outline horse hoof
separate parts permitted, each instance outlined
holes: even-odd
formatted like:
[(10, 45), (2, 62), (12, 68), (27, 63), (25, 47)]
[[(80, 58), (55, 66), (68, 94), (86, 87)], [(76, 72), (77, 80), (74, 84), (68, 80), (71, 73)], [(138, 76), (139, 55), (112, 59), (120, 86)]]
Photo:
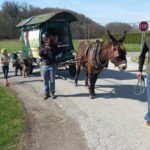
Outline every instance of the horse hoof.
[(92, 99), (94, 98), (93, 95), (89, 95), (89, 98)]
[(75, 84), (75, 87), (77, 87), (77, 84)]
[(93, 94), (94, 98), (96, 95), (95, 91)]

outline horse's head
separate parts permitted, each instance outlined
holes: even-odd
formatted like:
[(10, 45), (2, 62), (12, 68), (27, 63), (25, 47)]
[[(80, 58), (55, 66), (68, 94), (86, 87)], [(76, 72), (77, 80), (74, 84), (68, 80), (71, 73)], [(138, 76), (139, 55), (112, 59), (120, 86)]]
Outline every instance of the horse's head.
[(127, 67), (126, 50), (123, 45), (123, 42), (125, 38), (127, 32), (125, 30), (123, 36), (118, 40), (116, 40), (110, 33), (108, 29), (107, 33), (108, 31), (108, 35), (110, 39), (112, 42), (111, 50), (110, 59), (113, 64), (118, 67), (120, 71), (125, 70)]

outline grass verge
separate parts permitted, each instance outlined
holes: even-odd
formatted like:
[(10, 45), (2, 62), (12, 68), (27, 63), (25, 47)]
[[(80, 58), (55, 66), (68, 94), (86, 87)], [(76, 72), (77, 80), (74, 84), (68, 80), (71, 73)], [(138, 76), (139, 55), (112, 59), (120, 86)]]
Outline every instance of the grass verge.
[[(136, 57), (132, 57), (131, 60), (134, 62), (139, 63), (139, 56), (134, 56)], [(144, 64), (146, 65), (148, 61), (148, 56), (146, 56)]]
[(15, 52), (21, 50), (22, 50), (22, 48), (21, 41), (17, 40), (6, 40), (4, 41), (0, 41), (0, 51), (2, 48), (6, 48), (8, 51), (9, 52)]
[[(3, 41), (0, 41), (0, 49), (5, 48), (9, 51), (7, 52), (15, 52), (21, 50), (22, 50), (22, 48), (21, 41), (17, 40), (7, 40)], [(128, 53), (129, 52), (140, 52), (141, 48), (141, 45), (139, 44), (127, 44), (125, 43), (124, 45)], [(77, 50), (79, 43), (83, 40), (73, 40), (74, 49)], [(96, 40), (92, 40), (90, 41), (94, 41)]]
[(123, 44), (127, 51), (128, 52), (140, 52), (141, 50), (141, 44), (125, 44), (127, 43)]
[[(128, 52), (140, 52), (141, 48), (141, 44), (125, 44), (127, 43), (123, 44), (127, 51)], [(74, 48), (76, 51), (79, 44), (82, 40), (73, 40)], [(92, 40), (92, 42), (93, 42), (93, 41)]]
[(17, 145), (19, 142), (19, 135), (24, 131), (26, 127), (25, 121), (25, 116), (23, 112), (23, 107), (22, 105), (17, 99), (10, 91), (9, 89), (0, 85), (0, 150), (15, 150), (17, 149)]

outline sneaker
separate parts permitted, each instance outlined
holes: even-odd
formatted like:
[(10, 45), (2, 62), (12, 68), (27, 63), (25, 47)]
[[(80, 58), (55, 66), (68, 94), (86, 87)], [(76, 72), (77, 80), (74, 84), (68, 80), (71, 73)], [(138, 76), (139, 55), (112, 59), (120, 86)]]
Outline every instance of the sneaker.
[(147, 119), (146, 122), (147, 127), (149, 127), (150, 129), (150, 123)]
[(45, 92), (44, 97), (45, 100), (49, 98), (49, 94), (47, 92), (46, 94)]
[(6, 84), (9, 85), (8, 79), (7, 81), (6, 79)]
[(57, 98), (56, 97), (54, 93), (50, 93), (51, 98), (53, 99)]
[(5, 86), (7, 86), (7, 82), (5, 80), (4, 85)]

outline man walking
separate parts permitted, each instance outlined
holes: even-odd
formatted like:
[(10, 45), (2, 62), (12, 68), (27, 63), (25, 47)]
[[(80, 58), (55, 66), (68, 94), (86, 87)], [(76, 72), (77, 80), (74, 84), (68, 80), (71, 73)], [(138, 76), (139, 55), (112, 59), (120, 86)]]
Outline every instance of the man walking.
[(41, 55), (42, 61), (42, 69), (44, 80), (44, 96), (45, 94), (44, 99), (50, 98), (49, 97), (51, 96), (52, 99), (56, 98), (55, 97), (55, 78), (56, 66), (55, 68), (56, 62), (56, 54), (57, 56), (59, 52), (56, 46), (56, 44), (54, 47), (53, 40), (53, 36), (50, 36), (48, 32), (46, 32), (42, 35), (42, 39), (44, 43), (41, 47), (39, 53), (40, 57)]

